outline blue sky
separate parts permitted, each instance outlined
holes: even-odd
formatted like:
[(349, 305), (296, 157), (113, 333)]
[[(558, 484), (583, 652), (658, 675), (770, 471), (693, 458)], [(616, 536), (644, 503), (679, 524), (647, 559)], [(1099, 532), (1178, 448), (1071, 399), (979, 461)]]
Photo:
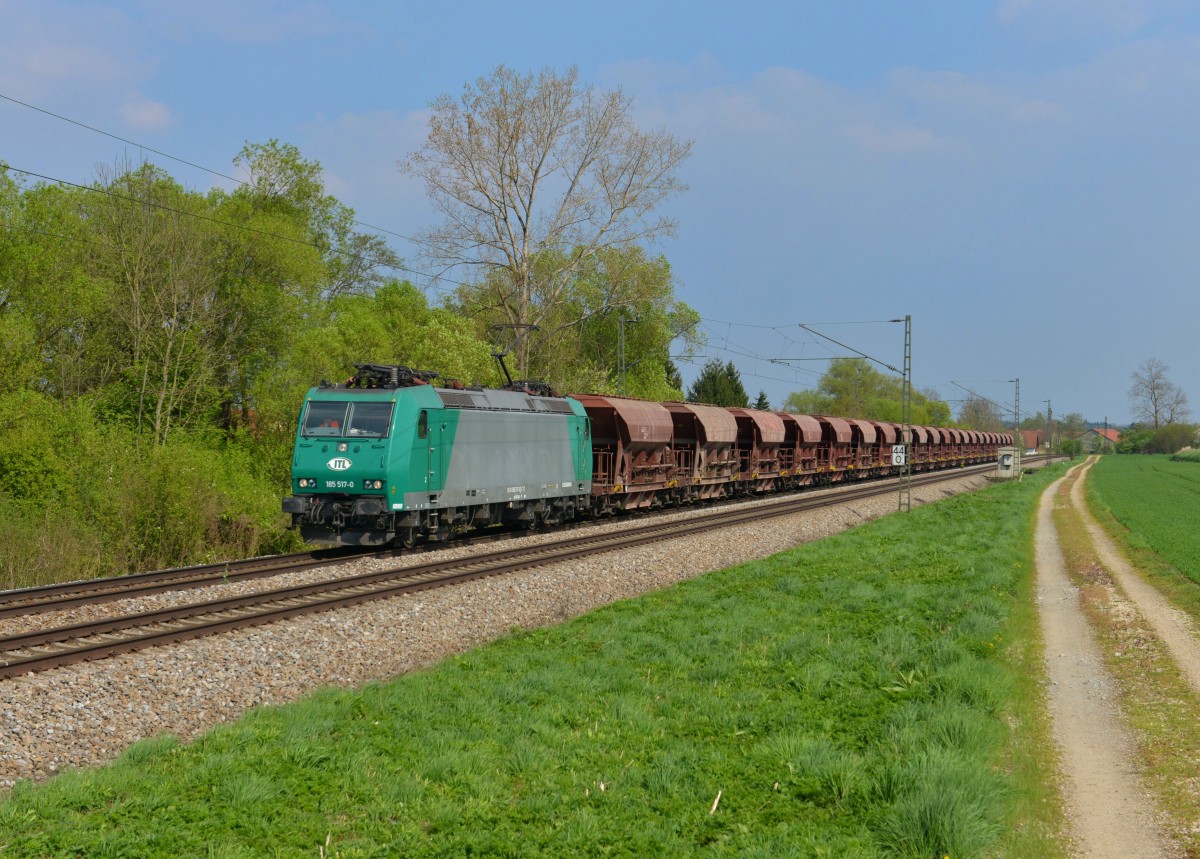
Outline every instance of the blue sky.
[[(1200, 415), (1200, 288), (1200, 4), (1183, 0), (964, 0), (753, 3), (672, 2), (419, 4), (390, 2), (0, 2), (0, 92), (224, 173), (245, 141), (288, 140), (325, 167), (328, 188), (369, 223), (409, 236), (435, 220), (421, 187), (395, 166), (423, 141), (428, 103), (504, 63), (522, 70), (578, 65), (582, 80), (633, 95), (638, 121), (695, 141), (683, 173), (690, 190), (670, 205), (680, 232), (660, 245), (678, 276), (678, 294), (704, 317), (710, 355), (736, 362), (752, 395), (763, 388), (774, 403), (816, 381), (820, 362), (776, 363), (770, 359), (829, 356), (831, 350), (798, 327), (802, 322), (893, 365), (902, 363), (902, 326), (874, 322), (912, 314), (914, 383), (953, 401), (963, 395), (954, 380), (1009, 405), (1019, 376), (1022, 411), (1081, 412), (1092, 421), (1128, 422), (1130, 373), (1150, 356), (1161, 359)], [(0, 99), (0, 158), (19, 168), (78, 182), (136, 149)], [(191, 188), (225, 183), (210, 174), (151, 156)], [(397, 238), (396, 251), (415, 264), (417, 248)]]

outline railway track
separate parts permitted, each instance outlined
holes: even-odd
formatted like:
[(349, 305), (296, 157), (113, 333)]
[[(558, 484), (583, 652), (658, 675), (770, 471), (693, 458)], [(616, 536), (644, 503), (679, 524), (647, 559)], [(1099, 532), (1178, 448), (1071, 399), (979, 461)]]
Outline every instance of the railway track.
[[(490, 551), (463, 559), (441, 560), (239, 596), (19, 634), (0, 639), (0, 679), (268, 623), (279, 620), (556, 563), (764, 519), (783, 516), (823, 506), (896, 492), (894, 484), (857, 484), (833, 494), (797, 495), (681, 521), (660, 521), (631, 526), (619, 532), (564, 537), (556, 542)], [(90, 596), (69, 590), (56, 605), (49, 604), (50, 595), (28, 604), (27, 613), (122, 598), (107, 592)], [(920, 486), (993, 470), (994, 463), (912, 476), (912, 485)], [(162, 580), (145, 584), (155, 593), (173, 589)], [(303, 568), (332, 562), (324, 559), (299, 561)], [(181, 587), (197, 587), (190, 578)], [(242, 578), (254, 575), (246, 569)]]
[(0, 592), (0, 619), (167, 592), (199, 588), (221, 583), (273, 576), (314, 567), (346, 562), (379, 553), (379, 549), (343, 548), (339, 547), (285, 555), (269, 556), (111, 577), (25, 588)]

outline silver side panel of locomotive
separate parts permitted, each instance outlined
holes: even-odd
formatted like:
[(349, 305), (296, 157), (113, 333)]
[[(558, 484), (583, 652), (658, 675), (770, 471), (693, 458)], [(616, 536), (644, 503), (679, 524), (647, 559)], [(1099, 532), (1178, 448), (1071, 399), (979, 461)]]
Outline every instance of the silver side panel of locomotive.
[(444, 488), (435, 494), (409, 493), (404, 497), (406, 509), (458, 507), (570, 496), (590, 496), (591, 481), (577, 481), (573, 449), (581, 440), (584, 420), (575, 415), (566, 401), (501, 390), (467, 391), (438, 390), (447, 407), (445, 415), (455, 414), (457, 426), (452, 435), (448, 425), (440, 442), (441, 454), (450, 457)]

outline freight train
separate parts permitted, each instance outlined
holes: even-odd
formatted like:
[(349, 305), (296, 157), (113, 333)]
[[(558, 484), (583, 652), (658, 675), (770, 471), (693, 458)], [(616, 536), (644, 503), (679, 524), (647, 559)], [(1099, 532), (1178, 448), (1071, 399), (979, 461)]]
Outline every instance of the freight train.
[[(292, 468), (292, 494), (281, 503), (306, 541), (350, 545), (413, 545), (417, 540), (444, 541), (458, 531), (497, 525), (535, 527), (588, 517), (897, 474), (902, 427), (895, 423), (594, 395), (559, 396), (540, 383), (514, 382), (501, 389), (433, 384), (438, 374), (394, 365), (361, 364), (348, 382), (310, 388), (298, 420)], [(914, 472), (995, 460), (998, 448), (1013, 441), (1009, 434), (912, 425), (905, 453)]]

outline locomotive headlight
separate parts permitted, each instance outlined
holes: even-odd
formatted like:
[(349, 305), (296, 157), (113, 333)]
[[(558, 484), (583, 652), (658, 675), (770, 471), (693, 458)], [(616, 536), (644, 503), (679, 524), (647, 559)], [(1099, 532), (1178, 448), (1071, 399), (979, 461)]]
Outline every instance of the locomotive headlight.
[(298, 486), (301, 488), (312, 488), (316, 486), (316, 483), (315, 479), (307, 478), (300, 478), (298, 481)]
[(363, 485), (365, 489), (372, 489), (379, 490), (383, 488), (383, 480), (371, 480), (369, 479), (364, 481)]

